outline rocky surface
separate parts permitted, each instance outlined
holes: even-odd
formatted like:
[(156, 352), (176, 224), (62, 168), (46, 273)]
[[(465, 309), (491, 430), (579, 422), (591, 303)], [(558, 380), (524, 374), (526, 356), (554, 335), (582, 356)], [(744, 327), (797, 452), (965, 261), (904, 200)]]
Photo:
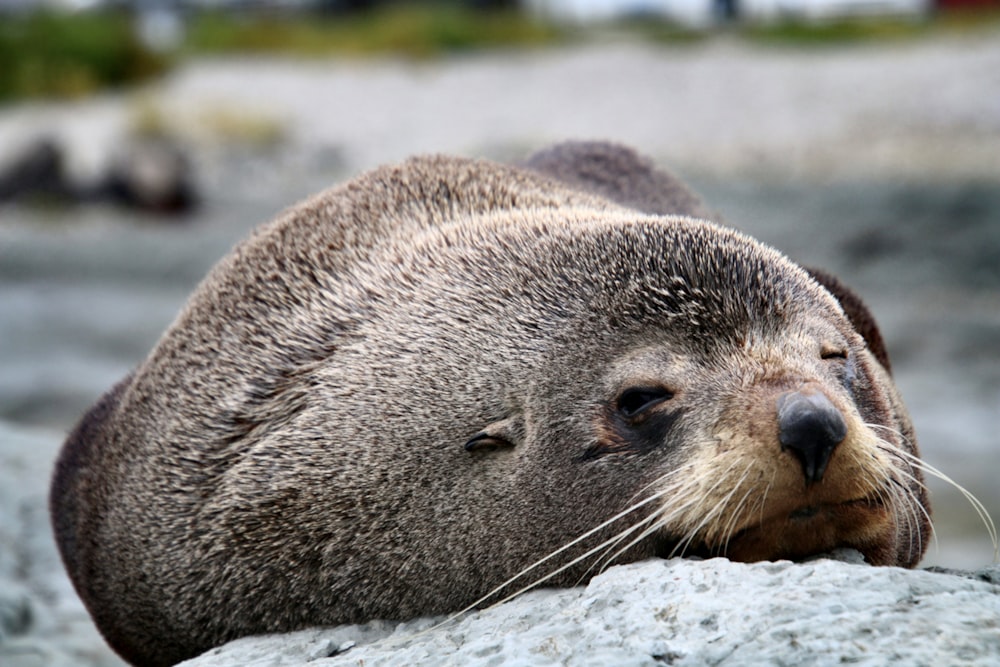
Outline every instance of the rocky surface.
[(41, 429), (18, 427), (0, 420), (0, 664), (4, 667), (72, 667), (76, 666), (107, 667), (122, 665), (121, 661), (103, 641), (64, 573), (48, 526), (46, 504), (50, 471), (60, 442), (60, 433)]
[(326, 665), (386, 665), (439, 667), (443, 665), (613, 665), (620, 667), (730, 665), (995, 665), (1000, 658), (1000, 570), (997, 566), (966, 576), (821, 560), (800, 564), (782, 562), (747, 565), (714, 558), (708, 561), (656, 560), (611, 568), (582, 588), (534, 592), (500, 606), (440, 625), (428, 618), (394, 625), (384, 622), (237, 640), (182, 664), (187, 667)]

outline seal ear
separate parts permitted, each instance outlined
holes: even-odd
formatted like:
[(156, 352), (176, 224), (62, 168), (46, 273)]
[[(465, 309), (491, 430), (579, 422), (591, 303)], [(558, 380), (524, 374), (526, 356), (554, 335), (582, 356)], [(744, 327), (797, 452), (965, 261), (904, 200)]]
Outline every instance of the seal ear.
[(577, 189), (603, 197), (623, 206), (645, 213), (659, 215), (681, 215), (710, 220), (716, 219), (693, 192), (676, 177), (656, 167), (653, 162), (626, 146), (608, 142), (564, 142), (544, 149), (530, 156), (521, 166), (555, 179)]
[(513, 448), (523, 439), (523, 428), (521, 420), (516, 417), (506, 419), (489, 424), (467, 441), (464, 446), (464, 450), (475, 453), (495, 451), (500, 449)]
[(837, 278), (824, 270), (804, 267), (811, 277), (828, 290), (838, 301), (854, 328), (865, 340), (869, 349), (886, 371), (891, 375), (891, 366), (888, 354), (883, 340), (874, 317), (871, 312), (859, 296)]

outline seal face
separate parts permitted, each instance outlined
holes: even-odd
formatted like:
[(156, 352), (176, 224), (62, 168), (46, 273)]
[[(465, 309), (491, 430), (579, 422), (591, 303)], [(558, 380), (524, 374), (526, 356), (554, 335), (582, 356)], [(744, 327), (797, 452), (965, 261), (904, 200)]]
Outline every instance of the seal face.
[(450, 612), (533, 583), (573, 586), (608, 563), (671, 555), (722, 555), (739, 560), (798, 558), (846, 545), (860, 550), (870, 563), (913, 566), (925, 549), (930, 524), (912, 427), (892, 382), (875, 323), (861, 302), (829, 275), (807, 271), (747, 236), (684, 214), (701, 210), (694, 195), (627, 149), (601, 144), (561, 145), (518, 168), (444, 157), (422, 158), (375, 171), (299, 205), (255, 233), (212, 271), (147, 359), (85, 415), (64, 446), (53, 480), (51, 507), (57, 540), (74, 584), (110, 645), (136, 665), (172, 664), (242, 635)]

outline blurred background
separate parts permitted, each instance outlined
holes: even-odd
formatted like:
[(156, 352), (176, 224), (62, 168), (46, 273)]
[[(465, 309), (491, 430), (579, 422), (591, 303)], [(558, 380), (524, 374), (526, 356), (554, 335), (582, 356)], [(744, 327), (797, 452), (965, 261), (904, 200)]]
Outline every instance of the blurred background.
[[(548, 143), (566, 139), (610, 139), (631, 144), (686, 180), (731, 223), (803, 262), (831, 269), (860, 292), (879, 318), (926, 460), (967, 488), (1000, 520), (998, 420), (1000, 416), (1000, 0), (560, 0), (417, 2), (329, 0), (0, 0), (0, 665), (115, 665), (63, 574), (48, 529), (45, 500), (51, 465), (64, 435), (86, 408), (144, 357), (210, 266), (252, 228), (303, 197), (378, 164), (430, 151), (515, 161)], [(994, 543), (972, 505), (953, 486), (931, 479), (938, 539), (923, 563), (974, 569), (994, 560)]]

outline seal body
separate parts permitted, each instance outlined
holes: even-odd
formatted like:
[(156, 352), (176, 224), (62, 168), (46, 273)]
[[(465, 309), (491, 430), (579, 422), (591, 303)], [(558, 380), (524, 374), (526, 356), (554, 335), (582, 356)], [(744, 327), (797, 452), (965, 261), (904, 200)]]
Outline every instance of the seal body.
[(71, 578), (106, 639), (124, 658), (139, 665), (172, 664), (242, 635), (450, 612), (489, 597), (507, 582), (574, 585), (607, 563), (681, 554), (722, 555), (741, 560), (799, 558), (842, 546), (858, 548), (871, 563), (913, 566), (923, 554), (930, 525), (910, 421), (893, 385), (877, 330), (862, 303), (832, 277), (809, 272), (751, 238), (687, 214), (705, 215), (695, 196), (627, 148), (571, 143), (515, 166), (432, 156), (373, 171), (297, 206), (257, 231), (214, 268), (145, 361), (98, 402), (69, 436), (56, 467), (50, 500), (56, 537)]

